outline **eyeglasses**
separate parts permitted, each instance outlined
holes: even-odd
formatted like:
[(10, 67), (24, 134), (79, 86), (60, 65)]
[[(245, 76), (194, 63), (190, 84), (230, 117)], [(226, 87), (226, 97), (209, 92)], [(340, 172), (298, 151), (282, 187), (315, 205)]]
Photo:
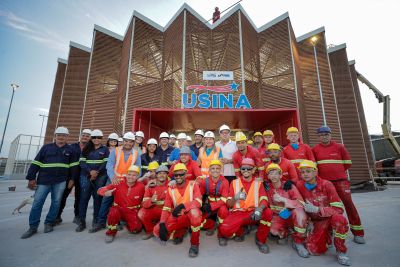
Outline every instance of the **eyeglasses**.
[(94, 139), (102, 139), (102, 137), (100, 136), (95, 136), (90, 138)]
[(184, 177), (186, 173), (174, 173), (174, 177)]
[(251, 167), (243, 167), (242, 166), (241, 171), (250, 171), (254, 169)]

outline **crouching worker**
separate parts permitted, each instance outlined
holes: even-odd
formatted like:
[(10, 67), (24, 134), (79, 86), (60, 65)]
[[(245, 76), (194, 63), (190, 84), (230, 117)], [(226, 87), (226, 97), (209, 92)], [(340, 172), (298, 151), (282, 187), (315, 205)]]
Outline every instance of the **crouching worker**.
[(309, 257), (309, 253), (303, 244), (306, 236), (307, 216), (301, 203), (304, 202), (302, 197), (297, 188), (293, 185), (284, 189), (283, 184), (281, 180), (282, 176), (282, 171), (279, 165), (272, 163), (266, 168), (266, 173), (270, 182), (270, 188), (266, 187), (271, 210), (273, 211), (272, 225), (270, 231), (271, 234), (278, 237), (278, 244), (283, 245), (287, 244), (287, 239), (289, 232), (289, 228), (294, 228), (294, 233), (292, 234), (293, 242), (293, 247), (297, 252), (299, 256), (305, 258)]
[(306, 246), (309, 252), (313, 255), (318, 255), (326, 252), (328, 239), (332, 230), (334, 237), (334, 245), (336, 249), (337, 259), (340, 264), (350, 266), (350, 257), (346, 254), (347, 248), (345, 245), (345, 241), (349, 227), (347, 219), (343, 215), (344, 212), (343, 205), (336, 191), (334, 186), (330, 181), (322, 179), (317, 176), (317, 169), (315, 163), (309, 160), (305, 160), (300, 163), (299, 168), (301, 173), (302, 179), (298, 184), (298, 189), (302, 195), (305, 201), (304, 208), (311, 220), (313, 228), (307, 237)]
[(142, 238), (144, 240), (150, 239), (153, 235), (153, 230), (155, 225), (159, 222), (164, 204), (164, 202), (168, 188), (167, 182), (168, 174), (169, 170), (167, 166), (162, 165), (157, 168), (156, 173), (156, 179), (150, 179), (147, 185), (144, 196), (141, 208), (138, 215), (144, 226), (146, 233)]
[(137, 181), (141, 169), (137, 166), (134, 165), (129, 168), (125, 179), (122, 180), (118, 185), (112, 184), (103, 187), (98, 190), (98, 194), (104, 196), (114, 196), (114, 201), (113, 205), (110, 209), (107, 219), (108, 231), (107, 229), (105, 243), (112, 243), (117, 232), (117, 225), (121, 220), (125, 220), (129, 232), (134, 233), (140, 232), (142, 228), (142, 224), (138, 217), (138, 213), (145, 191), (145, 186)]
[[(199, 185), (203, 198), (202, 210), (205, 221), (203, 228), (207, 230), (206, 235), (213, 235), (215, 230), (216, 220), (220, 225), (227, 216), (228, 216), (229, 212), (226, 203), (229, 191), (229, 183), (227, 179), (222, 175), (222, 164), (220, 160), (216, 159), (211, 161), (209, 167), (209, 171), (210, 175), (203, 180), (201, 180)], [(226, 239), (222, 238), (218, 232), (219, 241), (222, 246), (226, 245)]]
[(254, 177), (254, 175), (256, 168), (254, 161), (249, 158), (243, 158), (240, 169), (241, 174), (239, 178), (231, 182), (227, 204), (231, 211), (230, 213), (219, 227), (219, 232), (223, 238), (234, 238), (235, 241), (240, 242), (244, 241), (245, 230), (244, 227), (250, 225), (258, 225), (255, 241), (261, 253), (269, 253), (269, 248), (266, 243), (268, 234), (270, 230), (272, 216), (272, 212), (270, 208), (268, 208), (268, 199), (262, 179)]
[(173, 244), (178, 244), (183, 241), (183, 237), (190, 226), (191, 230), (191, 246), (189, 252), (189, 257), (196, 257), (199, 252), (199, 242), (202, 219), (202, 215), (200, 208), (202, 205), (202, 198), (200, 190), (196, 182), (187, 180), (186, 178), (187, 168), (183, 163), (178, 163), (173, 168), (173, 174), (177, 184), (173, 187), (169, 187), (165, 201), (159, 224), (154, 227), (154, 235), (158, 237), (163, 241), (167, 241), (169, 239), (173, 239)]

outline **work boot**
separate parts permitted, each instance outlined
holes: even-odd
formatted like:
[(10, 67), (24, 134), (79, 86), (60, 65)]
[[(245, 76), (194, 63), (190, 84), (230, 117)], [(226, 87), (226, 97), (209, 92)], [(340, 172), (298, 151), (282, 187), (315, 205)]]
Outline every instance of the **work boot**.
[(345, 253), (341, 252), (337, 252), (337, 257), (338, 261), (341, 265), (350, 266), (351, 264), (349, 256)]
[(122, 224), (118, 224), (117, 227), (117, 231), (122, 231), (123, 229), (123, 225)]
[(308, 251), (304, 246), (302, 243), (298, 244), (293, 242), (292, 245), (292, 246), (297, 252), (297, 253), (300, 257), (307, 258), (310, 256), (310, 255)]
[(53, 224), (44, 224), (44, 233), (48, 233), (53, 231)]
[(57, 217), (54, 222), (54, 226), (60, 225), (62, 222), (63, 221), (61, 217)]
[(146, 234), (142, 236), (142, 240), (147, 240), (153, 237), (154, 236), (152, 232), (148, 233), (144, 233)]
[(81, 232), (85, 230), (86, 228), (86, 222), (84, 220), (80, 220), (80, 221), (76, 229), (74, 230), (77, 232)]
[(286, 245), (288, 243), (288, 239), (286, 238), (278, 238), (277, 240), (277, 244), (280, 245)]
[(235, 236), (234, 239), (235, 242), (243, 242), (245, 240), (245, 236), (243, 235), (241, 236)]
[(73, 220), (73, 223), (79, 225), (79, 221), (80, 222), (79, 216), (75, 216)]
[(34, 228), (30, 227), (21, 237), (21, 239), (25, 239), (29, 238), (35, 234), (37, 233), (37, 228)]
[(178, 237), (180, 238), (174, 238), (173, 240), (173, 244), (176, 245), (177, 245), (183, 242), (183, 237)]
[(193, 258), (198, 256), (199, 251), (199, 247), (194, 245), (191, 245), (191, 246), (189, 250), (189, 257)]
[(105, 224), (97, 223), (94, 225), (95, 226), (88, 230), (90, 231), (87, 232), (91, 233), (95, 233), (105, 228)]
[(228, 239), (221, 237), (218, 238), (219, 244), (221, 246), (227, 246), (227, 240)]
[(365, 244), (366, 242), (363, 236), (354, 236), (354, 242), (358, 244)]
[(115, 237), (114, 235), (106, 235), (105, 239), (105, 243), (109, 243), (113, 242), (113, 241)]
[(269, 247), (266, 243), (264, 244), (258, 241), (256, 237), (256, 244), (258, 247), (260, 252), (266, 254), (268, 254), (270, 250), (269, 251)]
[(206, 230), (206, 234), (207, 236), (211, 236), (214, 235), (215, 229), (215, 228), (211, 229)]

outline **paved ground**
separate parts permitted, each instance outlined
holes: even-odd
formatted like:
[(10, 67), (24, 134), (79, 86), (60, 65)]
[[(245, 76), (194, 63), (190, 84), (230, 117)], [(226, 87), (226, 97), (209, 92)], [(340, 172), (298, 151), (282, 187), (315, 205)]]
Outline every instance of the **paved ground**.
[[(56, 227), (54, 232), (43, 234), (43, 223), (39, 229), (39, 233), (26, 240), (21, 240), (20, 236), (28, 227), (29, 206), (22, 209), (22, 213), (17, 215), (11, 215), (12, 211), (23, 199), (31, 194), (26, 187), (26, 181), (0, 181), (0, 231), (1, 235), (0, 256), (0, 266), (55, 266), (59, 267), (68, 266), (174, 266), (178, 264), (194, 266), (267, 266), (335, 266), (339, 266), (334, 255), (334, 250), (330, 249), (326, 255), (304, 259), (299, 258), (293, 249), (288, 246), (280, 246), (270, 241), (271, 254), (266, 255), (259, 253), (254, 241), (254, 233), (247, 237), (244, 243), (229, 242), (227, 247), (218, 247), (216, 236), (208, 237), (203, 234), (201, 238), (200, 255), (195, 259), (188, 258), (189, 240), (185, 239), (183, 244), (175, 246), (169, 242), (165, 247), (154, 239), (146, 241), (141, 241), (141, 235), (132, 235), (124, 231), (119, 233), (112, 244), (104, 244), (104, 231), (91, 235), (87, 231), (77, 234), (74, 230), (76, 226), (72, 223), (73, 215), (72, 204), (74, 198), (70, 197), (63, 219), (65, 223)], [(400, 232), (399, 228), (400, 214), (400, 185), (390, 185), (386, 191), (353, 194), (366, 231), (367, 245), (358, 245), (353, 242), (351, 233), (347, 242), (353, 266), (400, 266)], [(16, 192), (8, 192), (8, 187), (11, 183), (17, 185)], [(42, 214), (43, 220), (49, 207), (49, 201), (47, 201)], [(90, 207), (88, 214), (92, 211)]]

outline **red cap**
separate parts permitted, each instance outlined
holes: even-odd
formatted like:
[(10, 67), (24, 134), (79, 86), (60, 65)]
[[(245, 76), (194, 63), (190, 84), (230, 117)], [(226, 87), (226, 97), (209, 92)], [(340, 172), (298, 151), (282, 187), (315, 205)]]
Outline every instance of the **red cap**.
[(241, 166), (246, 165), (252, 166), (254, 167), (255, 165), (254, 160), (250, 158), (244, 158), (241, 163)]

